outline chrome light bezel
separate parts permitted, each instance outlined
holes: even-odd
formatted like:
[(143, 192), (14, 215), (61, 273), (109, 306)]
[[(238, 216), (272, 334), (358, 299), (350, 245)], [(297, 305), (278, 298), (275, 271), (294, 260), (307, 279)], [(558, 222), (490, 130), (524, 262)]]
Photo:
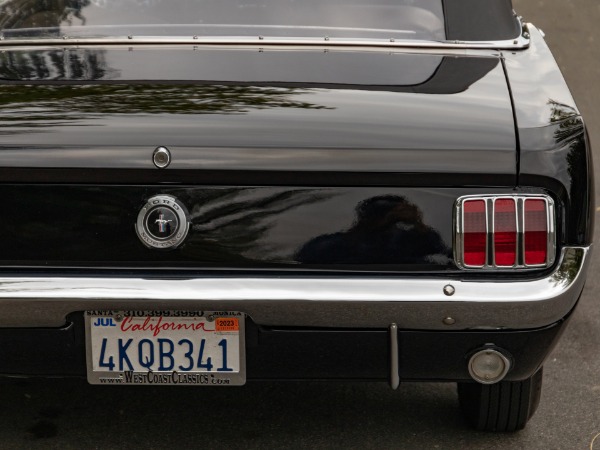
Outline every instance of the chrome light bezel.
[[(460, 268), (466, 270), (514, 270), (543, 268), (552, 266), (555, 262), (557, 246), (556, 241), (556, 217), (554, 200), (550, 196), (542, 194), (488, 194), (484, 195), (470, 195), (459, 197), (454, 205), (454, 257), (456, 265)], [(494, 207), (496, 200), (511, 199), (516, 202), (517, 257), (514, 265), (510, 266), (496, 265), (493, 242), (494, 234)], [(470, 200), (484, 200), (486, 210), (486, 259), (485, 264), (480, 266), (469, 265), (464, 262), (464, 203)], [(546, 203), (547, 237), (547, 258), (545, 264), (525, 264), (525, 241), (524, 237), (525, 225), (524, 202), (531, 199), (542, 200)]]

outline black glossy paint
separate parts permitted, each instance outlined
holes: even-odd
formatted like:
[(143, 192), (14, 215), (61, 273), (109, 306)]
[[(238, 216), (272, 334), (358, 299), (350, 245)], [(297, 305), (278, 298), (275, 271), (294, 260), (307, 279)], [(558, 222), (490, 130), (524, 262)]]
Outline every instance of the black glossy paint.
[[(280, 267), (335, 268), (374, 270), (400, 270), (409, 266), (414, 270), (432, 270), (451, 267), (452, 215), (454, 199), (464, 191), (452, 189), (437, 193), (422, 189), (376, 188), (191, 187), (163, 188), (112, 186), (6, 185), (0, 187), (4, 210), (11, 211), (11, 221), (0, 222), (0, 233), (4, 240), (0, 265), (49, 266), (111, 267), (116, 266), (149, 267), (275, 268)], [(191, 218), (191, 228), (185, 243), (175, 250), (162, 251), (145, 247), (136, 235), (134, 227), (138, 213), (148, 198), (157, 194), (174, 195), (188, 208)]]
[[(208, 170), (427, 173), (469, 173), (507, 176), (506, 184), (515, 184), (515, 140), (510, 101), (501, 65), (496, 58), (444, 58), (434, 55), (396, 54), (365, 52), (276, 51), (263, 53), (246, 50), (187, 50), (102, 50), (103, 58), (91, 58), (97, 50), (77, 50), (67, 53), (88, 64), (78, 71), (55, 61), (53, 52), (9, 51), (4, 56), (5, 77), (33, 79), (38, 85), (0, 85), (0, 156), (3, 167), (108, 168), (154, 169), (150, 155), (157, 145), (168, 146), (174, 158), (169, 170), (203, 169)], [(161, 59), (163, 68), (153, 73), (161, 83), (130, 81), (143, 75), (139, 68)], [(178, 182), (178, 174), (161, 175), (164, 181)], [(185, 76), (189, 81), (176, 81)]]
[[(309, 187), (207, 187), (47, 185), (0, 185), (3, 211), (10, 212), (10, 220), (0, 221), (0, 234), (3, 238), (0, 266), (49, 269), (53, 267), (74, 268), (202, 269), (239, 270), (250, 269), (390, 272), (419, 271), (457, 271), (452, 254), (454, 203), (459, 196), (470, 194), (489, 194), (490, 188)], [(176, 249), (167, 251), (147, 248), (139, 239), (134, 228), (138, 213), (149, 198), (159, 194), (175, 196), (188, 210), (191, 218), (191, 227), (185, 242)], [(495, 187), (494, 193), (512, 193), (513, 189)], [(539, 189), (523, 189), (519, 192), (540, 192)]]
[(518, 184), (525, 186), (535, 185), (543, 187), (555, 193), (560, 200), (562, 217), (565, 224), (562, 242), (572, 245), (586, 245), (592, 242), (595, 214), (593, 177), (590, 145), (582, 118), (552, 54), (537, 29), (531, 28), (531, 46), (526, 52), (506, 53), (505, 65), (514, 102), (515, 116), (520, 145)]
[[(0, 79), (2, 83), (17, 84), (79, 84), (93, 82), (100, 84), (117, 84), (124, 81), (135, 84), (170, 84), (221, 85), (286, 87), (343, 88), (436, 94), (454, 94), (463, 92), (498, 65), (497, 53), (475, 57), (462, 57), (404, 52), (397, 50), (364, 49), (360, 51), (335, 48), (319, 49), (296, 48), (220, 47), (204, 47), (180, 45), (176, 47), (108, 47), (104, 48), (70, 47), (59, 49), (53, 47), (9, 48), (0, 53)], [(147, 67), (152, 67), (152, 78), (148, 77)], [(161, 60), (160, 66), (154, 63)]]
[(540, 128), (521, 129), (520, 133), (522, 146), (520, 184), (543, 186), (556, 193), (564, 207), (563, 211), (566, 224), (563, 242), (573, 245), (586, 245), (592, 241), (594, 223), (593, 202), (593, 177), (584, 124), (579, 115), (564, 119), (558, 119), (555, 124)]
[[(4, 57), (5, 68), (11, 60), (14, 83), (0, 86), (0, 179), (7, 206), (18, 213), (18, 227), (3, 225), (8, 242), (2, 258), (4, 266), (278, 268), (397, 270), (455, 270), (451, 257), (453, 203), (462, 194), (521, 191), (550, 192), (558, 201), (560, 243), (579, 244), (590, 242), (589, 180), (582, 176), (591, 168), (582, 125), (556, 65), (534, 36), (531, 51), (508, 55), (503, 66), (496, 57), (441, 57), (437, 55), (350, 51), (338, 54), (306, 50), (277, 51), (271, 54), (245, 50), (172, 50), (173, 58), (196, 53), (190, 67), (170, 66), (159, 81), (132, 81), (136, 64), (172, 52), (165, 48), (130, 52), (120, 49), (102, 50), (104, 58), (92, 58), (96, 49), (76, 49), (73, 61), (88, 61), (81, 71), (60, 70), (50, 50), (10, 50)], [(175, 252), (158, 253), (143, 247), (132, 230), (136, 214), (147, 198), (160, 192), (178, 195), (192, 212), (195, 222), (188, 242)], [(346, 83), (333, 83), (341, 68), (348, 70), (376, 62), (381, 71), (373, 81), (397, 84), (369, 84), (366, 71), (345, 76)], [(170, 147), (173, 163), (165, 170), (154, 169), (150, 155), (158, 144)], [(528, 63), (542, 66), (533, 94), (528, 98)], [(230, 57), (242, 55), (244, 63), (237, 72), (230, 70)], [(297, 56), (307, 68), (285, 66)], [(202, 61), (214, 62), (214, 67), (202, 68)], [(178, 80), (177, 73), (196, 79)], [(38, 84), (20, 84), (28, 77)], [(543, 98), (547, 99), (539, 110), (534, 107)], [(201, 216), (216, 205), (208, 219)], [(220, 85), (206, 78), (222, 78)], [(504, 71), (511, 81), (509, 93)], [(401, 216), (412, 209), (409, 220)]]

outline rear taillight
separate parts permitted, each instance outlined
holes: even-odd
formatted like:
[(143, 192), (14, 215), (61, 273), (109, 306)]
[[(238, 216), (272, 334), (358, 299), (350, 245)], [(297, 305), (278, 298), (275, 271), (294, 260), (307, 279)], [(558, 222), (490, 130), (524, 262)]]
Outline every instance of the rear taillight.
[(513, 267), (517, 262), (517, 225), (516, 202), (513, 198), (507, 199), (498, 199), (493, 202), (493, 232), (494, 242), (494, 265), (499, 266)]
[(457, 264), (461, 267), (468, 268), (493, 269), (544, 267), (551, 265), (555, 258), (554, 207), (552, 199), (545, 196), (517, 195), (513, 196), (497, 195), (462, 197), (457, 202), (457, 215), (455, 245), (455, 255)]
[(463, 254), (465, 264), (475, 267), (480, 266), (484, 266), (486, 261), (487, 245), (487, 230), (486, 205), (484, 200), (474, 200), (465, 203), (463, 211), (464, 225), (464, 232), (463, 236), (464, 250)]
[(526, 265), (542, 265), (546, 263), (548, 252), (548, 210), (546, 202), (540, 199), (525, 199), (524, 204), (524, 261)]

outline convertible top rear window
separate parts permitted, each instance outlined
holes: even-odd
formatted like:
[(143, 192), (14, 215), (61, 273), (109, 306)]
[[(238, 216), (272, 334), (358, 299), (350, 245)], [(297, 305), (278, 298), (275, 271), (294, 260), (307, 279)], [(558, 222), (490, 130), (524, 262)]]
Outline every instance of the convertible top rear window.
[(442, 40), (446, 39), (443, 8), (443, 0), (145, 0), (37, 0), (26, 2), (19, 0), (8, 0), (0, 4), (0, 26), (5, 38), (33, 38), (56, 37), (63, 34), (71, 36), (92, 37), (124, 36), (133, 34), (139, 36), (177, 36), (188, 35), (211, 36), (251, 36), (336, 37), (390, 39), (415, 39)]

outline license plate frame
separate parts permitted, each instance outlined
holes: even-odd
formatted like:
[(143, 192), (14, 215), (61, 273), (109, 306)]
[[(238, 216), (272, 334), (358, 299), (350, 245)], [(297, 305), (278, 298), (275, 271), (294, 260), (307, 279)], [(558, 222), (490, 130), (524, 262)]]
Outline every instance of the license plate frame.
[[(245, 313), (225, 311), (123, 310), (84, 311), (86, 350), (87, 379), (90, 384), (107, 385), (158, 385), (235, 386), (245, 385), (246, 379)], [(142, 352), (147, 365), (152, 354), (152, 368), (141, 367)], [(189, 370), (176, 370), (182, 368), (181, 352), (187, 365), (196, 366)], [(173, 357), (173, 366), (168, 370), (157, 370), (166, 360), (165, 368), (172, 361), (168, 358)], [(101, 361), (107, 367), (107, 361), (112, 361), (113, 367), (101, 369)], [(211, 368), (207, 369), (208, 357), (215, 358)], [(171, 353), (162, 353), (163, 345), (172, 349)], [(120, 353), (125, 347), (125, 357)], [(199, 361), (204, 367), (197, 368)]]

